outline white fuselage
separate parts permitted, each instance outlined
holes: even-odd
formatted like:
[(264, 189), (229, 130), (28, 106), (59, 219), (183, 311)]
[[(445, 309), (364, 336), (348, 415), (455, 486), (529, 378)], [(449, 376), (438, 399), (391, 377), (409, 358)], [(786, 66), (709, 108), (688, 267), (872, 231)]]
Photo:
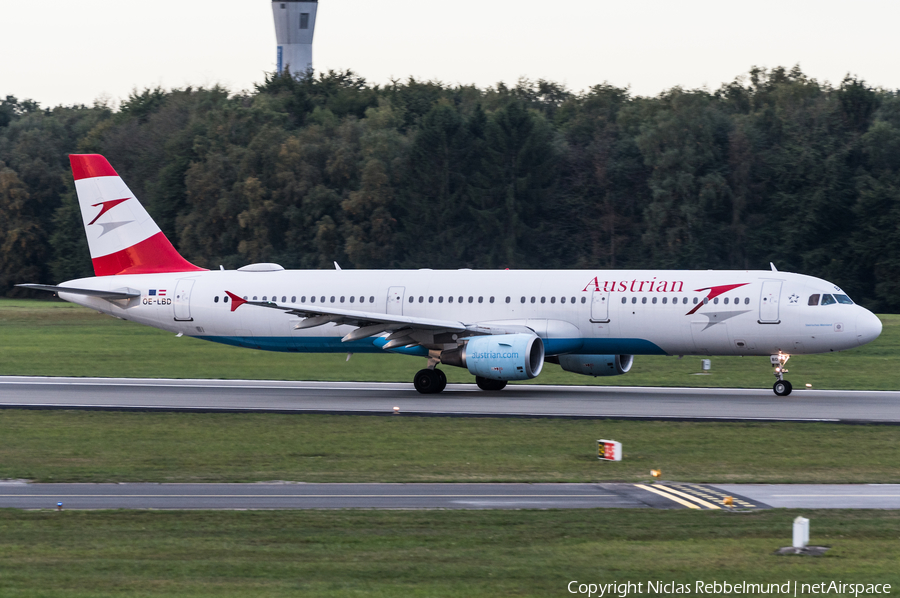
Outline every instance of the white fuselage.
[[(249, 305), (234, 310), (225, 300), (226, 290), (252, 301), (270, 301), (282, 306), (317, 306), (445, 320), (528, 327), (544, 340), (547, 355), (572, 354), (744, 355), (805, 354), (847, 350), (875, 339), (882, 326), (872, 313), (856, 304), (809, 305), (811, 295), (844, 294), (837, 286), (812, 276), (772, 271), (569, 270), (560, 271), (508, 270), (496, 271), (368, 270), (300, 271), (283, 270), (262, 272), (220, 271), (106, 276), (69, 281), (63, 287), (140, 291), (141, 298), (113, 301), (60, 292), (62, 298), (118, 317), (189, 336), (241, 346), (269, 350), (307, 352), (381, 352), (377, 337), (340, 342), (355, 327), (330, 324), (301, 330), (293, 328), (302, 318), (279, 310)], [(427, 356), (426, 346), (400, 352)]]

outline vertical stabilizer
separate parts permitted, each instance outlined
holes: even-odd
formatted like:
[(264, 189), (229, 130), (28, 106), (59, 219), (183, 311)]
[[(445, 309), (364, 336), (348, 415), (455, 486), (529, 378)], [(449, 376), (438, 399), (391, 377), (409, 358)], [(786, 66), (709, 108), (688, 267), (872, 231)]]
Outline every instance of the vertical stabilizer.
[(178, 253), (134, 195), (103, 156), (95, 154), (71, 154), (70, 160), (83, 221), (96, 276), (174, 272), (198, 271), (203, 270), (187, 261)]

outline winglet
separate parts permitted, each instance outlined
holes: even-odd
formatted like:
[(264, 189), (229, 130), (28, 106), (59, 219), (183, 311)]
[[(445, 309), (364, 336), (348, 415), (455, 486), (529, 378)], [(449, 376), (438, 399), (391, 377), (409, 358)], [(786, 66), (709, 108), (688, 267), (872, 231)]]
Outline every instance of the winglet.
[(778, 271), (776, 267), (773, 262), (770, 262), (770, 264), (771, 270), (776, 272)]
[(226, 290), (226, 294), (230, 297), (231, 301), (231, 312), (233, 312), (239, 307), (248, 301)]

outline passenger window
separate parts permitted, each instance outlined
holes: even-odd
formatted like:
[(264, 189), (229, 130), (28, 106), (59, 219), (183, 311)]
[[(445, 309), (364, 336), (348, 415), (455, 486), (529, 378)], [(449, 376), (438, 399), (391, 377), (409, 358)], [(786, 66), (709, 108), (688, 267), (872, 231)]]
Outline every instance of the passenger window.
[[(267, 296), (263, 296), (262, 299), (262, 301), (267, 301)], [(255, 300), (255, 297), (254, 298)]]
[(725, 297), (727, 298), (724, 298), (723, 303), (726, 305), (728, 305), (729, 301), (729, 298)]
[(745, 305), (750, 303), (750, 299), (751, 298), (747, 297), (744, 300)]
[(320, 302), (323, 303), (324, 303), (326, 298), (324, 297), (326, 296), (321, 296), (320, 298)]
[(464, 298), (462, 296), (458, 297), (458, 303), (463, 303)]
[(507, 296), (505, 300), (505, 301), (507, 304), (511, 302), (511, 297)]
[(561, 297), (560, 300), (560, 301), (563, 305), (564, 303), (565, 305), (566, 299), (565, 297)]
[(536, 298), (535, 297), (531, 297), (531, 303), (534, 304), (536, 302)]
[(433, 303), (434, 302), (434, 298), (433, 296), (429, 296), (428, 301), (429, 303)]
[(647, 302), (647, 297), (643, 297), (642, 300), (642, 304), (646, 304)]
[(556, 300), (556, 298), (555, 297), (551, 297), (550, 300), (551, 304), (555, 304)]
[(443, 299), (444, 300), (443, 296), (439, 296), (438, 299), (438, 303), (443, 303)]
[(546, 297), (541, 297), (541, 302), (543, 305), (546, 301)]
[(313, 303), (317, 302), (316, 301), (316, 298), (313, 296), (310, 297), (310, 302)]
[(355, 298), (354, 296), (350, 296), (349, 301), (350, 303), (354, 303), (355, 302)]
[(409, 303), (413, 303), (414, 302), (414, 298), (415, 297), (411, 296), (410, 295), (408, 303), (409, 301)]
[(713, 300), (714, 304), (718, 304), (719, 302), (718, 298), (716, 298)]
[(256, 301), (257, 300), (257, 296), (253, 296), (253, 301)]
[(474, 298), (471, 296), (469, 296), (468, 301), (469, 304), (473, 303)]
[(662, 303), (663, 305), (667, 304), (667, 297), (663, 297), (662, 299)]
[(375, 300), (374, 296), (370, 296), (369, 301), (370, 303), (374, 303), (375, 301)]
[(626, 297), (622, 297), (621, 303), (624, 304), (627, 302), (627, 298)]
[(836, 304), (837, 302), (831, 294), (824, 294), (822, 297), (821, 305), (827, 305)]
[(820, 297), (820, 294), (814, 294), (809, 297), (808, 304), (810, 306), (814, 306), (818, 305)]
[(332, 303), (336, 302), (335, 301), (335, 297), (333, 296), (331, 296), (330, 301)]
[(673, 299), (673, 305), (678, 303), (678, 299), (679, 298), (675, 297)]
[(637, 301), (637, 297), (632, 297), (632, 301), (631, 299), (632, 304), (635, 304)]
[(526, 297), (522, 296), (520, 301), (523, 305), (526, 301)]
[(494, 302), (494, 298), (492, 295), (489, 300), (489, 302), (493, 304)]
[[(687, 304), (688, 302), (688, 298), (686, 297), (684, 297), (682, 301), (683, 304)], [(695, 297), (694, 301), (695, 305), (697, 303), (697, 299)]]
[(449, 296), (448, 299), (448, 303), (453, 303), (454, 299), (452, 296)]
[(478, 303), (483, 303), (483, 298), (484, 297), (480, 296), (478, 298)]
[(224, 303), (228, 303), (229, 299), (229, 298), (230, 297), (226, 296), (222, 298)]
[(840, 294), (835, 294), (834, 296), (838, 303), (843, 304), (853, 304), (852, 300), (846, 295)]
[(657, 304), (658, 299), (657, 297), (653, 297), (652, 299), (652, 303), (655, 304)]
[(219, 301), (219, 296), (215, 296), (214, 299), (214, 303), (218, 303)]
[(297, 296), (292, 296), (291, 299), (291, 303), (295, 303), (297, 302), (296, 297)]
[(581, 301), (582, 304), (586, 303), (586, 297), (582, 296)]
[(286, 303), (286, 296), (282, 296), (281, 301), (283, 302), (281, 303)]
[[(693, 304), (698, 304), (698, 299), (699, 298), (695, 297), (693, 299)], [(685, 300), (687, 299), (686, 297)]]
[(576, 298), (575, 297), (571, 297), (571, 298), (570, 302), (574, 304), (576, 302)]
[(342, 295), (340, 298), (340, 303), (344, 303), (345, 299), (344, 295), (343, 297)]
[(424, 301), (424, 296), (419, 296), (418, 302), (421, 303), (425, 302)]

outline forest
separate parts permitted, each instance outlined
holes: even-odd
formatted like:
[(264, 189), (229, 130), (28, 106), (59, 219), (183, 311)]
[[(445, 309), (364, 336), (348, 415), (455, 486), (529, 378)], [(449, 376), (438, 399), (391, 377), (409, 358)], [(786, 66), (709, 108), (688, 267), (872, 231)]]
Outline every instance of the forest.
[(11, 96), (0, 101), (0, 295), (23, 296), (18, 282), (52, 283), (93, 274), (67, 157), (69, 153), (103, 153), (184, 256), (201, 267), (230, 269), (254, 262), (273, 262), (292, 268), (410, 268), (645, 268), (768, 269), (771, 261), (779, 269), (823, 277), (843, 287), (857, 302), (880, 312), (900, 311), (900, 98), (897, 91), (872, 87), (850, 75), (837, 85), (819, 82), (797, 68), (751, 69), (717, 90), (672, 88), (654, 97), (637, 96), (605, 83), (577, 93), (549, 80), (529, 81), (485, 88), (411, 79), (377, 86), (350, 71), (268, 76), (251, 91), (235, 93), (221, 87), (135, 90), (122, 103), (47, 107)]

